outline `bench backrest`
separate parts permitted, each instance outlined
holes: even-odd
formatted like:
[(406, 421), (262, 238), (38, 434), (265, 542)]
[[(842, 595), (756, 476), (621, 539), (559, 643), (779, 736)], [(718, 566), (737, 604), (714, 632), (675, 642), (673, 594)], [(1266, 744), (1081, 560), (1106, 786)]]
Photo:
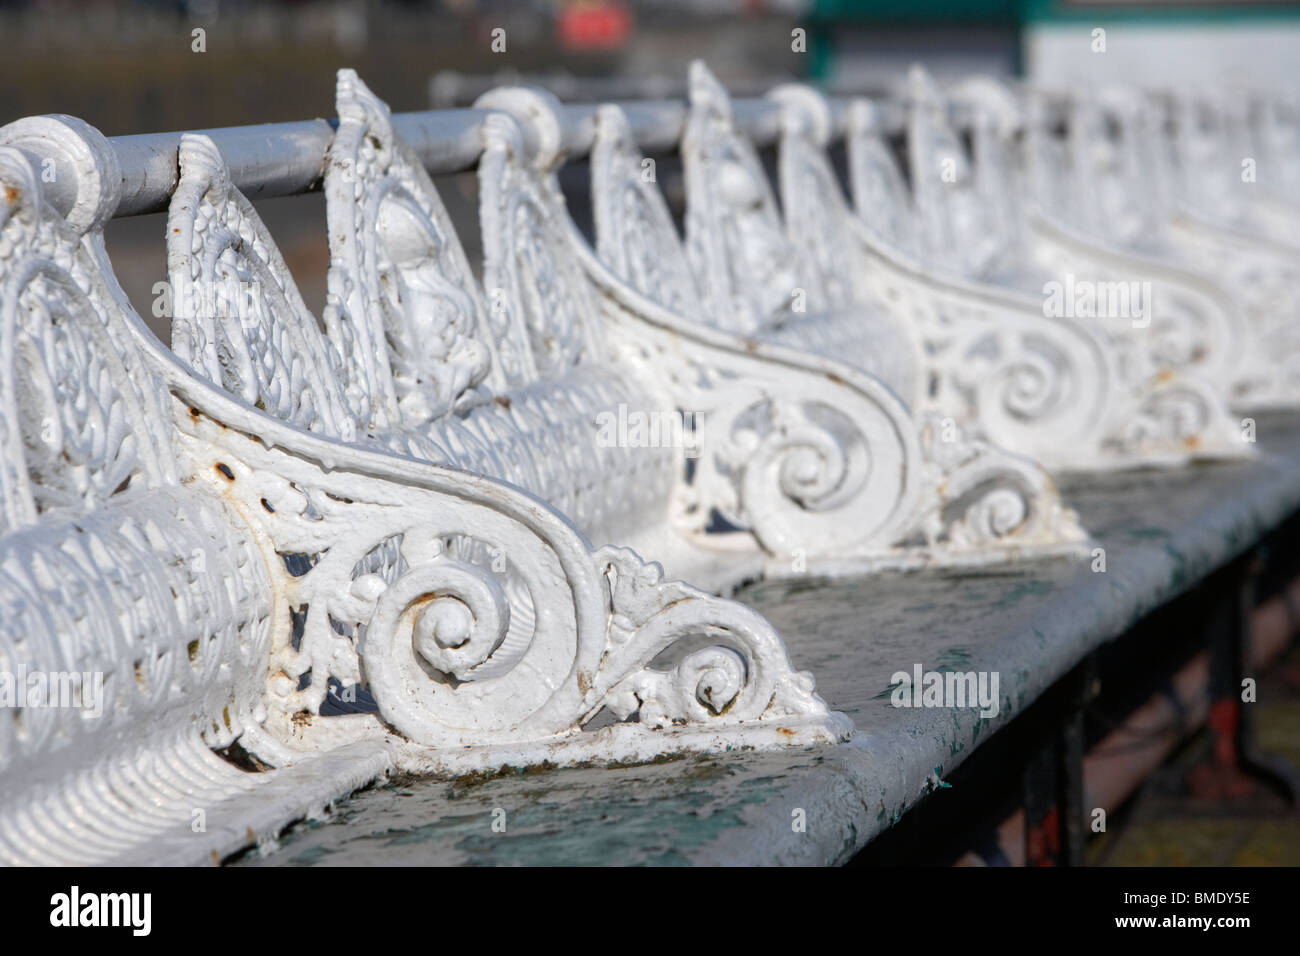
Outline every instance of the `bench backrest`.
[(1042, 91), (1028, 90), (1023, 93), (1024, 123), (1021, 148), (1023, 197), (1026, 204), (1061, 221), (1079, 222), (1077, 209), (1082, 200), (1076, 187), (1070, 149), (1066, 138), (1057, 134), (1054, 128), (1057, 121), (1052, 97)]
[(705, 309), (705, 298), (683, 246), (667, 204), (654, 175), (655, 165), (640, 155), (625, 114), (618, 106), (604, 105), (596, 113), (590, 162), (591, 194), (597, 253), (608, 268), (637, 292), (682, 316)]
[(883, 243), (907, 258), (914, 259), (921, 254), (921, 236), (916, 219), (917, 215), (910, 188), (888, 140), (880, 111), (866, 98), (857, 98), (850, 103), (846, 120), (846, 142), (849, 188), (855, 211), (863, 227)]
[[(734, 129), (728, 94), (701, 63), (692, 65), (692, 106), (682, 140), (687, 196), (685, 247), (678, 235), (670, 211), (648, 163), (639, 153), (622, 110), (610, 104), (597, 111), (591, 155), (591, 191), (598, 256), (612, 272), (641, 294), (684, 317), (730, 331), (759, 335), (791, 316), (792, 297), (801, 311), (811, 312), (850, 307), (868, 294), (864, 276), (835, 263), (835, 251), (844, 247), (850, 213), (825, 158), (815, 151), (782, 153), (779, 171), (782, 180), (800, 178), (826, 199), (824, 229), (814, 229), (806, 215), (788, 215), (784, 223), (760, 160), (752, 145)], [(771, 265), (782, 263), (778, 279), (771, 281)], [(790, 122), (805, 115), (791, 113)]]
[(701, 62), (691, 63), (689, 82), (690, 108), (680, 148), (686, 170), (685, 242), (687, 255), (704, 298), (702, 311), (716, 327), (751, 335), (771, 326), (790, 311), (800, 288), (799, 255), (786, 236), (775, 196), (755, 149), (734, 129), (728, 94)]
[[(1069, 146), (1071, 183), (1080, 198), (1072, 209), (1081, 230), (1122, 244), (1140, 240), (1149, 231), (1160, 227), (1159, 214), (1149, 192), (1141, 187), (1144, 159), (1139, 152), (1135, 129), (1141, 106), (1129, 97), (1086, 95), (1071, 98), (1066, 135)], [(1131, 114), (1131, 122), (1121, 121), (1118, 114)]]
[(922, 69), (914, 66), (909, 75), (908, 137), (907, 150), (911, 184), (926, 256), (934, 267), (964, 276), (980, 276), (995, 268), (1004, 251), (996, 217), (965, 146), (948, 119), (946, 101), (933, 79)]
[[(785, 205), (784, 220), (791, 248), (798, 253), (800, 280), (807, 284), (807, 306), (812, 311), (852, 309), (872, 301), (873, 293), (866, 270), (857, 267), (862, 262), (855, 254), (854, 215), (825, 152), (832, 135), (832, 117), (825, 100), (806, 86), (788, 85), (776, 88), (769, 96), (782, 104), (782, 131), (777, 160), (779, 193)], [(791, 202), (792, 196), (806, 199), (806, 207)]]
[[(327, 163), (325, 184), (331, 251), (326, 333), (304, 305), (268, 233), (249, 202), (231, 187), (216, 147), (199, 137), (187, 137), (181, 153), (181, 178), (168, 223), (169, 260), (176, 299), (173, 337), (176, 349), (202, 374), (285, 421), (347, 440), (362, 437), (416, 457), (511, 481), (554, 505), (599, 543), (635, 538), (637, 530), (661, 523), (680, 470), (681, 449), (597, 443), (596, 417), (603, 411), (665, 407), (646, 386), (607, 360), (612, 353), (598, 321), (596, 297), (571, 260), (559, 253), (558, 187), (546, 181), (553, 158), (531, 156), (518, 127), (506, 115), (488, 117), (479, 174), (485, 293), (478, 286), (432, 181), (391, 128), (388, 109), (349, 71), (341, 71), (338, 88), (340, 122)], [(207, 299), (233, 276), (253, 276), (245, 291), (251, 306), (224, 339), (203, 326), (213, 309)]]
[[(801, 87), (787, 86), (772, 94), (786, 105), (779, 121), (785, 125), (776, 167), (783, 197), (798, 194), (807, 200), (781, 211), (755, 148), (737, 126), (727, 91), (701, 62), (691, 65), (691, 102), (682, 143), (686, 196), (687, 250), (699, 282), (710, 289), (714, 300), (747, 303), (741, 310), (753, 320), (747, 334), (849, 363), (886, 383), (912, 411), (918, 410), (926, 386), (920, 345), (911, 322), (875, 298), (876, 278), (854, 254), (854, 215), (822, 148), (830, 135), (831, 119), (823, 101)], [(713, 310), (692, 310), (691, 317), (726, 329)]]

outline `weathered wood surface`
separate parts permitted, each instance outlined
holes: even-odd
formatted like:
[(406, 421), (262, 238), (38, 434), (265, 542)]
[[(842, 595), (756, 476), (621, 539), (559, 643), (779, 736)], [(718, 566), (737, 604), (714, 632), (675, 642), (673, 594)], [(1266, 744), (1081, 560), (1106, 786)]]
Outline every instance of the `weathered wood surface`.
[[(852, 742), (836, 748), (678, 760), (647, 766), (508, 773), (482, 778), (403, 780), (375, 787), (342, 804), (327, 824), (304, 824), (285, 836), (278, 852), (244, 861), (263, 864), (841, 864), (900, 816), (1083, 656), (1245, 549), (1300, 505), (1300, 417), (1259, 418), (1257, 462), (1086, 477), (1063, 488), (1106, 553), (1106, 573), (1094, 573), (1087, 563), (1047, 562), (1009, 572), (960, 575), (947, 572), (892, 574), (832, 584), (810, 581), (757, 585), (741, 595), (782, 630), (797, 666), (815, 670), (819, 689), (831, 706), (850, 715), (859, 729)], [(918, 662), (925, 670), (999, 671), (1001, 713), (983, 720), (974, 709), (899, 709), (889, 703), (889, 676)], [(806, 832), (796, 832), (791, 823), (800, 808), (806, 816)], [(493, 831), (494, 810), (504, 810), (505, 833)], [(950, 788), (939, 799), (962, 799)]]

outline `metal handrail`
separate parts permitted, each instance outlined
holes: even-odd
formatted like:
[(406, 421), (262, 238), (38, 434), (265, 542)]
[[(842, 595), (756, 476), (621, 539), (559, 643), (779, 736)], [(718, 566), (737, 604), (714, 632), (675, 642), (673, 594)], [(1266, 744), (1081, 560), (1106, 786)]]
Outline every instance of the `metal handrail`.
[[(210, 137), (226, 159), (233, 184), (252, 200), (292, 195), (320, 189), (326, 156), (337, 121), (318, 119), (194, 131)], [(474, 167), (481, 151), (481, 128), (490, 111), (481, 109), (446, 109), (393, 114), (393, 129), (413, 149), (430, 174), (456, 173)], [(122, 196), (114, 216), (123, 217), (164, 211), (178, 180), (177, 154), (182, 132), (168, 132), (110, 137), (122, 171)], [(687, 104), (681, 100), (620, 101), (641, 152), (650, 155), (661, 154), (677, 147), (687, 115)], [(761, 97), (733, 101), (734, 116), (742, 131), (760, 148), (774, 145), (780, 132), (780, 106)], [(590, 151), (595, 113), (601, 104), (571, 104), (564, 107), (563, 145), (569, 157), (583, 157)], [(837, 137), (843, 135), (843, 115), (848, 99), (836, 98), (832, 102)], [(901, 110), (886, 110), (893, 126), (901, 125)]]

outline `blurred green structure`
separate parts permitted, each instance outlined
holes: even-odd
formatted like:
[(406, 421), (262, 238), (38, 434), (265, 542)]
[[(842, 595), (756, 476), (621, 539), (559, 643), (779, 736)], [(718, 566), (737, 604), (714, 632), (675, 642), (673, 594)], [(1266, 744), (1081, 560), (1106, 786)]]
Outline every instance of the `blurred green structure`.
[(847, 38), (856, 32), (881, 31), (906, 34), (948, 32), (956, 38), (975, 29), (992, 35), (1005, 34), (1012, 42), (1011, 72), (1022, 73), (1024, 34), (1038, 27), (1121, 24), (1176, 28), (1191, 26), (1229, 26), (1273, 20), (1300, 23), (1300, 3), (1282, 3), (1259, 0), (1177, 3), (1069, 0), (814, 0), (807, 18), (809, 30), (810, 73), (817, 80), (830, 77)]

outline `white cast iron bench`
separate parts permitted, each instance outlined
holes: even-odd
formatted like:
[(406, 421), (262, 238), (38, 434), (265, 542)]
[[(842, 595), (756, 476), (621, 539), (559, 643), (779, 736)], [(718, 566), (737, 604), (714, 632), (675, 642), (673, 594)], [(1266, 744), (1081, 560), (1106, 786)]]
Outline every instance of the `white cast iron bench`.
[[(1117, 247), (1169, 261), (1206, 276), (1224, 290), (1247, 326), (1244, 354), (1230, 377), (1232, 406), (1245, 411), (1300, 405), (1300, 336), (1295, 327), (1300, 314), (1300, 265), (1300, 216), (1263, 197), (1250, 145), (1231, 136), (1235, 125), (1227, 111), (1192, 96), (1161, 100), (1132, 89), (1112, 88), (1066, 101), (1070, 168), (1083, 202), (1078, 205), (1079, 228)], [(1267, 166), (1262, 175), (1274, 178)]]
[[(835, 742), (852, 726), (813, 694), (811, 676), (793, 671), (780, 638), (756, 612), (672, 580), (626, 548), (593, 548), (566, 515), (516, 485), (411, 456), (451, 430), (400, 428), (392, 412), (435, 423), (491, 374), (514, 375), (509, 359), (493, 374), (488, 364), (509, 348), (475, 349), (476, 305), (456, 280), (470, 281), (417, 162), (381, 139), (387, 114), (345, 74), (329, 189), (354, 189), (344, 207), (384, 238), (354, 258), (337, 254), (330, 319), (337, 338), (321, 338), (250, 204), (231, 183), (213, 137), (183, 135), (167, 228), (178, 353), (169, 352), (145, 328), (116, 283), (101, 232), (114, 210), (155, 201), (125, 190), (159, 169), (168, 147), (149, 146), (143, 168), (122, 170), (119, 154), (139, 159), (136, 142), (113, 144), (71, 117), (28, 118), (0, 130), (6, 443), (2, 670), (48, 679), (75, 671), (103, 684), (102, 710), (82, 690), (57, 709), (25, 690), (24, 706), (0, 709), (0, 855), (6, 862), (216, 862), (391, 770), (454, 772), (544, 762), (643, 760), (684, 749), (718, 750)], [(403, 329), (366, 323), (402, 318), (375, 305), (372, 268), (398, 303), (420, 296), (440, 326), (410, 329), (425, 345), (391, 366), (393, 391), (369, 391), (389, 352), (370, 352), (366, 369), (350, 335), (383, 332), (391, 346)], [(484, 397), (484, 410), (601, 401), (599, 379), (565, 383), (563, 374)], [(526, 437), (483, 423), (479, 448), (505, 462), (572, 452), (603, 468), (591, 443), (563, 450), (544, 434)], [(517, 146), (508, 120), (483, 122), (485, 198), (510, 170), (504, 152)], [(520, 416), (523, 424), (563, 435), (562, 415)], [(351, 238), (335, 201), (331, 225), (335, 247)], [(579, 465), (551, 462), (560, 484), (584, 473)], [(618, 499), (645, 505), (655, 485)]]
[[(569, 219), (554, 174), (570, 145), (579, 153), (597, 128), (591, 109), (571, 114), (533, 91), (494, 91), (474, 111), (403, 119), (422, 151), (403, 145), (398, 120), (347, 70), (338, 83), (339, 121), (109, 140), (72, 117), (35, 117), (0, 128), (0, 318), (5, 456), (0, 673), (23, 674), (23, 704), (0, 709), (0, 858), (7, 862), (218, 862), (391, 770), (445, 774), (538, 764), (640, 762), (680, 752), (796, 748), (845, 740), (853, 725), (814, 694), (811, 675), (794, 670), (778, 633), (754, 610), (664, 576), (654, 558), (716, 592), (803, 558), (831, 569), (976, 563), (1076, 551), (1084, 538), (1040, 468), (976, 442), (945, 442), (883, 381), (844, 363), (708, 326), (662, 306), (656, 283), (643, 295), (596, 258)], [(153, 338), (121, 291), (102, 241), (105, 221), (165, 205), (174, 352)], [(328, 309), (317, 323), (240, 183), (259, 195), (325, 187), (331, 251)], [(481, 290), (424, 168), (478, 168), (485, 263)], [(692, 443), (599, 439), (600, 415), (628, 410), (704, 412)], [(675, 140), (684, 116), (668, 112), (648, 138)], [(56, 682), (65, 705), (46, 706)]]
[[(692, 113), (683, 146), (688, 193), (686, 263), (657, 187), (620, 125), (617, 107), (608, 107), (597, 117), (597, 141), (593, 153), (593, 202), (600, 253), (627, 281), (679, 312), (691, 312), (690, 301), (704, 300), (711, 323), (878, 371), (923, 414), (935, 414), (1057, 470), (1072, 471), (1185, 461), (1193, 451), (1240, 455), (1245, 447), (1204, 385), (1168, 376), (1136, 375), (1125, 343), (1094, 323), (1044, 314), (1041, 300), (929, 266), (918, 245), (922, 233), (871, 103), (854, 101), (838, 114), (812, 89), (788, 86), (771, 94), (781, 105), (778, 169), (784, 203), (784, 227), (755, 152), (736, 128), (725, 89), (697, 62), (691, 74)], [(838, 127), (845, 134), (859, 217), (849, 211), (824, 150)], [(1005, 214), (986, 202), (985, 217)], [(639, 196), (636, 216), (627, 197)]]
[[(954, 851), (981, 849), (969, 811), (973, 794), (1003, 793), (1011, 804), (1021, 800), (1022, 778), (1006, 758), (1009, 739), (1049, 732), (1052, 722), (1036, 704), (1061, 677), (1179, 595), (1215, 593), (1212, 572), (1244, 554), (1300, 507), (1300, 415), (1260, 416), (1259, 455), (1235, 462), (1069, 476), (1062, 485), (1111, 561), (1105, 574), (1064, 560), (1026, 563), (1013, 575), (953, 574), (940, 569), (822, 582), (795, 579), (760, 583), (741, 595), (797, 641), (797, 659), (818, 674), (818, 690), (832, 708), (851, 714), (858, 731), (848, 743), (832, 748), (690, 757), (634, 767), (562, 768), (547, 772), (483, 775), (450, 784), (441, 779), (403, 780), (356, 795), (334, 820), (295, 827), (272, 855), (243, 857), (243, 863), (262, 866), (539, 865), (838, 865), (867, 847), (870, 860), (917, 864), (918, 828)], [(993, 718), (974, 707), (896, 707), (890, 699), (892, 676), (919, 663), (924, 669), (1000, 673), (1001, 708)], [(1114, 799), (1085, 788), (1083, 834), (1099, 805), (1113, 821)], [(1102, 676), (1102, 688), (1135, 687), (1133, 674)], [(505, 811), (509, 832), (489, 832), (494, 811)], [(1284, 536), (1273, 536), (1273, 554), (1287, 554)], [(1138, 743), (1149, 722), (1119, 741)], [(1120, 713), (1101, 702), (1095, 708), (1114, 718)], [(1174, 636), (1146, 629), (1146, 638)]]
[[(695, 294), (691, 272), (658, 195), (596, 186), (627, 166), (632, 154), (612, 156), (608, 150), (610, 123), (618, 123), (616, 108), (597, 110), (593, 118), (592, 169), (597, 230), (612, 221), (634, 246), (597, 257), (568, 216), (555, 174), (574, 126), (559, 103), (542, 91), (503, 87), (480, 98), (477, 107), (508, 111), (525, 133), (537, 190), (547, 198), (563, 240), (555, 244), (581, 271), (602, 301), (601, 318), (633, 364), (664, 356), (656, 371), (674, 385), (678, 406), (694, 410), (704, 421), (689, 481), (688, 528), (708, 539), (712, 527), (752, 529), (772, 574), (803, 573), (810, 568), (839, 572), (936, 564), (985, 564), (1038, 556), (1079, 554), (1086, 539), (1044, 472), (1032, 462), (965, 438), (915, 416), (898, 395), (913, 372), (892, 375), (893, 385), (840, 362), (702, 323), (696, 316), (710, 304)], [(807, 334), (886, 346), (903, 347), (900, 336), (878, 336), (855, 316), (808, 316)], [(777, 479), (785, 502), (754, 482), (755, 470), (776, 478), (766, 457), (774, 447), (792, 451)], [(800, 502), (801, 511), (789, 512), (789, 500)]]
[[(916, 400), (1055, 470), (1089, 470), (1187, 457), (1187, 436), (1176, 431), (1167, 411), (1184, 393), (1176, 383), (1131, 382), (1118, 344), (1103, 328), (1073, 318), (1043, 314), (1042, 305), (926, 264), (942, 257), (919, 255), (914, 239), (923, 233), (906, 214), (907, 194), (866, 102), (851, 103), (847, 112), (849, 162), (854, 188), (861, 192), (857, 218), (848, 207), (825, 151), (835, 122), (828, 103), (809, 87), (785, 87), (772, 92), (784, 109), (778, 166), (787, 239), (778, 238), (779, 223), (770, 198), (763, 216), (736, 203), (725, 209), (725, 181), (736, 174), (735, 156), (750, 156), (743, 164), (761, 176), (751, 149), (735, 132), (725, 91), (702, 68), (692, 86), (698, 143), (686, 153), (688, 191), (698, 210), (686, 218), (698, 236), (721, 235), (734, 220), (737, 232), (772, 236), (767, 245), (800, 263), (803, 282), (842, 311), (899, 317), (924, 345), (928, 390)], [(976, 199), (986, 220), (1007, 214), (1002, 205)], [(702, 255), (696, 275), (718, 275), (720, 270), (704, 268)], [(863, 223), (878, 218), (884, 226), (874, 230)]]
[[(977, 78), (953, 89), (951, 104), (921, 70), (911, 76), (908, 154), (920, 241), (940, 269), (1032, 296), (1043, 313), (1073, 315), (1104, 330), (1116, 347), (1121, 381), (1152, 409), (1148, 420), (1165, 448), (1150, 457), (1169, 461), (1240, 456), (1249, 453), (1238, 419), (1229, 412), (1229, 378), (1241, 360), (1247, 337), (1240, 316), (1219, 287), (1186, 269), (1098, 241), (1073, 218), (1046, 214), (1060, 194), (1073, 197), (1072, 180), (1062, 172), (1059, 144), (1044, 125), (1024, 122), (1024, 110), (999, 84)], [(975, 161), (972, 165), (949, 117), (953, 108), (968, 110)]]
[[(974, 187), (992, 196), (1022, 196), (1030, 201), (1019, 229), (1043, 272), (1035, 276), (1060, 284), (1094, 275), (1135, 288), (1151, 288), (1150, 321), (1128, 322), (1126, 316), (1104, 316), (1111, 328), (1133, 340), (1157, 374), (1174, 371), (1210, 385), (1233, 410), (1285, 406), (1287, 362), (1279, 359), (1291, 349), (1285, 329), (1261, 320), (1223, 266), (1232, 264), (1234, 252), (1220, 248), (1223, 260), (1197, 262), (1175, 249), (1159, 194), (1172, 187), (1174, 170), (1132, 172), (1133, 164), (1144, 148), (1138, 135), (1126, 135), (1117, 142), (1109, 134), (1104, 112), (1089, 98), (1072, 97), (1064, 104), (1042, 92), (1028, 93), (1023, 103), (995, 82), (969, 82), (953, 92), (959, 102), (977, 115), (974, 134), (979, 161)], [(920, 85), (929, 105), (916, 110), (917, 139), (936, 138), (938, 107), (931, 87)], [(1152, 142), (1148, 162), (1157, 164), (1172, 144)], [(1118, 101), (1133, 104), (1133, 96), (1124, 93)], [(1055, 132), (1064, 120), (1065, 136)]]
[[(324, 324), (354, 357), (343, 375), (366, 409), (375, 407), (374, 373), (357, 372), (388, 344), (397, 370), (429, 359), (412, 353), (430, 336), (419, 328), (439, 294), (461, 304), (468, 331), (474, 314), (489, 317), (478, 353), (501, 355), (505, 387), (496, 396), (424, 396), (405, 385), (416, 414), (357, 420), (354, 431), (396, 424), (396, 442), (417, 457), (501, 477), (558, 504), (594, 542), (628, 542), (664, 561), (672, 572), (723, 590), (755, 574), (760, 560), (775, 572), (839, 562), (860, 570), (884, 563), (982, 562), (1038, 553), (1076, 553), (1085, 539), (1041, 472), (1030, 464), (959, 444), (922, 458), (917, 429), (887, 389), (850, 369), (789, 355), (756, 353), (748, 342), (695, 330), (658, 314), (599, 264), (568, 219), (553, 171), (564, 132), (555, 110), (537, 93), (498, 90), (479, 105), (508, 107), (522, 120), (517, 132), (506, 116), (485, 121), (486, 150), (479, 166), (487, 300), (481, 303), (432, 186), (411, 171), (415, 163), (357, 155), (357, 143), (378, 143), (401, 158), (383, 105), (347, 73), (340, 78), (340, 127), (324, 178), (334, 255), (330, 276), (333, 304)], [(328, 356), (332, 349), (295, 294), (256, 310), (275, 316), (275, 329), (254, 328), (231, 343), (187, 317), (214, 313), (205, 299), (228, 283), (198, 246), (191, 195), (218, 186), (220, 158), (191, 139), (167, 237), (177, 297), (176, 351), (229, 387), (291, 419), (298, 411), (276, 395), (285, 370), (267, 366), (262, 343), (287, 334), (296, 354)], [(624, 408), (672, 415), (682, 408), (697, 421), (691, 448), (648, 448), (627, 439), (592, 449), (592, 424)], [(404, 232), (391, 180), (402, 182), (402, 200), (438, 226), (434, 235)], [(264, 288), (291, 288), (291, 280), (269, 251), (260, 267), (275, 274)], [(275, 247), (258, 222), (242, 210), (255, 253)], [(566, 388), (572, 394), (557, 408), (527, 412), (532, 395), (554, 396)], [(531, 436), (553, 434), (553, 444), (535, 449), (516, 435), (522, 417)], [(314, 402), (299, 425), (328, 428)], [(454, 379), (468, 386), (477, 380), (467, 368)], [(625, 482), (646, 498), (623, 500)], [(430, 416), (438, 401), (458, 414)]]
[(1293, 246), (1300, 242), (1300, 207), (1295, 198), (1297, 161), (1289, 157), (1297, 138), (1293, 119), (1275, 93), (1237, 89), (1181, 93), (1123, 90), (1107, 90), (1105, 99), (1129, 101), (1115, 104), (1118, 136), (1133, 136), (1130, 146), (1140, 157), (1149, 156), (1160, 171), (1174, 174), (1150, 200), (1175, 206), (1165, 211), (1225, 230)]

